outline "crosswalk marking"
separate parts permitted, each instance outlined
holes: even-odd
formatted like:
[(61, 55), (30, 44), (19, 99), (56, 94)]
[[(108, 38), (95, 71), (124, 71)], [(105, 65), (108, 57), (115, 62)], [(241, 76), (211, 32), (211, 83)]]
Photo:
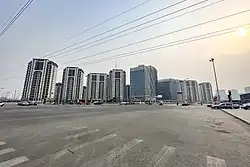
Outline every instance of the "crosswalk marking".
[(83, 144), (79, 145), (69, 148), (64, 149), (58, 152), (53, 156), (53, 160), (56, 160), (65, 155), (69, 153), (69, 149), (72, 152), (74, 152), (85, 147), (89, 145), (94, 144), (105, 141), (106, 140), (111, 139), (117, 136), (115, 133), (113, 134), (112, 134), (105, 136), (101, 138), (99, 138), (91, 142), (87, 142)]
[(64, 139), (68, 140), (80, 137), (81, 136), (88, 135), (86, 134), (90, 134), (101, 131), (98, 129), (96, 129), (91, 131), (85, 132), (80, 133), (73, 135), (68, 136)]
[(16, 150), (12, 148), (8, 148), (6, 149), (0, 150), (0, 155), (6, 154), (9, 153), (16, 151)]
[(164, 146), (158, 154), (154, 157), (153, 158), (150, 164), (154, 166), (152, 167), (162, 167), (167, 163), (169, 159), (175, 151), (177, 149), (173, 147)]
[(226, 165), (225, 160), (209, 156), (206, 157), (207, 161), (207, 167), (226, 167)]
[(0, 141), (0, 146), (3, 145), (5, 145), (7, 143)]
[(19, 157), (6, 161), (0, 163), (0, 167), (10, 167), (23, 163), (27, 161), (29, 161), (29, 159), (27, 157), (23, 156), (21, 157)]
[(105, 156), (98, 160), (98, 165), (94, 164), (95, 167), (109, 166), (109, 163), (115, 158), (121, 155), (123, 155), (129, 150), (135, 146), (143, 141), (144, 140), (137, 139), (133, 139), (133, 140), (126, 144), (125, 143), (121, 149), (121, 147), (117, 147), (108, 152)]

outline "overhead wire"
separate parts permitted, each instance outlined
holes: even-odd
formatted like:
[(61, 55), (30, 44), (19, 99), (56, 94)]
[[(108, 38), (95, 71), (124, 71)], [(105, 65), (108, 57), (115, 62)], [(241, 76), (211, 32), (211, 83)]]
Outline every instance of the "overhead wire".
[[(75, 54), (77, 52), (83, 51), (85, 50), (113, 40), (118, 39), (120, 38), (131, 34), (154, 26), (160, 24), (164, 22), (169, 21), (174, 19), (185, 15), (186, 14), (191, 13), (198, 10), (214, 5), (220, 2), (224, 1), (225, 0), (220, 0), (216, 2), (201, 7), (190, 11), (176, 16), (170, 18), (154, 24), (144, 27), (128, 33), (120, 35), (120, 36), (113, 38), (107, 40), (97, 44), (91, 45), (92, 44), (120, 34), (141, 26), (152, 22), (163, 18), (177, 13), (185, 10), (190, 8), (201, 4), (207, 2), (207, 0), (203, 1), (201, 1), (199, 2), (186, 7), (164, 15), (148, 21), (143, 23), (116, 33), (110, 35), (97, 40), (91, 42), (74, 48), (57, 54), (56, 55), (48, 56), (48, 58), (53, 58), (65, 56), (70, 56), (68, 55), (63, 55), (69, 53), (76, 50)], [(78, 51), (77, 49), (83, 48), (81, 47), (86, 47)], [(90, 45), (92, 46), (87, 47), (84, 46), (87, 46)]]
[(179, 29), (169, 32), (159, 35), (142, 40), (128, 44), (115, 48), (111, 49), (101, 52), (88, 56), (72, 60), (64, 63), (65, 64), (71, 63), (73, 62), (82, 60), (88, 58), (100, 55), (111, 52), (117, 50), (125, 48), (131, 46), (146, 42), (152, 40), (163, 37), (176, 33), (190, 29), (204, 25), (215, 22), (238, 15), (248, 12), (250, 12), (250, 8), (249, 10), (246, 10), (232, 14), (225, 16), (214, 19), (208, 21), (193, 25), (183, 28)]
[[(145, 29), (150, 28), (152, 27), (163, 23), (180, 17), (194, 12), (200, 10), (217, 4), (226, 0), (220, 0), (213, 3), (206, 5), (203, 6), (187, 12), (178, 15), (164, 20), (147, 26), (143, 27), (139, 29), (137, 29), (128, 33), (109, 39), (106, 38), (110, 38), (111, 37), (127, 31), (133, 29), (131, 28), (127, 29), (123, 31), (113, 34), (110, 35), (100, 39), (84, 45), (80, 47), (79, 48), (83, 47), (96, 42), (99, 42), (99, 43), (83, 48), (75, 52), (72, 54), (79, 52), (89, 49), (93, 47), (98, 46), (105, 43), (118, 39), (131, 34), (134, 33), (138, 32)], [(57, 55), (52, 56), (49, 58), (57, 58), (63, 56), (69, 56), (73, 53), (66, 55), (63, 55), (69, 52), (64, 52)], [(138, 25), (132, 28), (136, 28), (138, 27), (145, 24), (145, 23)], [(107, 40), (100, 42), (98, 41), (100, 41), (105, 39), (108, 39)], [(74, 50), (71, 51), (74, 51), (75, 49)]]
[[(51, 53), (45, 55), (44, 57), (46, 57), (54, 54), (60, 52), (77, 45), (83, 43), (100, 36), (108, 33), (125, 26), (138, 21), (153, 15), (158, 13), (175, 6), (185, 2), (186, 1), (188, 0), (182, 0), (180, 1), (179, 1), (175, 3), (160, 9), (151, 13), (145, 15), (133, 20), (123, 24), (119, 25), (118, 26), (111, 29), (103, 32), (99, 34), (93, 36), (81, 41), (68, 46), (62, 48), (58, 50)], [(207, 1), (209, 0), (204, 0)]]
[(11, 20), (1, 31), (0, 34), (0, 38), (7, 32), (10, 27), (11, 29), (11, 27), (15, 22), (22, 14), (29, 6), (33, 1), (34, 0), (28, 0), (18, 12)]
[(122, 12), (107, 19), (89, 28), (88, 28), (81, 32), (76, 35), (69, 37), (68, 40), (70, 40), (79, 36), (85, 33), (98, 27), (110, 21), (123, 15), (140, 7), (144, 5), (145, 5), (151, 1), (153, 0), (148, 0), (146, 1), (145, 1), (137, 5)]
[(111, 60), (119, 58), (127, 57), (139, 54), (150, 52), (162, 49), (179, 45), (193, 42), (201, 40), (219, 36), (229, 34), (234, 32), (239, 28), (243, 27), (247, 29), (249, 29), (250, 27), (250, 23), (246, 24), (245, 24), (229, 28), (221, 30), (208, 33), (200, 35), (187, 38), (171, 42), (168, 43), (155, 46), (142, 49), (130, 52), (119, 54), (101, 59), (91, 61), (83, 62), (74, 65), (84, 65), (82, 64), (89, 65), (94, 64)]
[[(144, 53), (146, 53), (154, 51), (171, 47), (193, 42), (201, 40), (228, 34), (235, 32), (238, 29), (243, 27), (247, 29), (249, 29), (250, 27), (250, 23), (246, 23), (248, 24), (244, 24), (228, 28), (207, 33), (199, 35), (186, 38), (174, 41), (167, 43), (145, 48), (130, 52), (122, 53), (123, 54), (118, 54), (100, 59), (91, 61), (81, 62), (74, 65), (90, 65), (107, 61), (115, 59), (117, 59), (132, 56)], [(5, 80), (15, 79), (17, 77), (8, 77), (10, 78), (5, 78)], [(64, 68), (60, 68), (58, 69), (62, 69)]]

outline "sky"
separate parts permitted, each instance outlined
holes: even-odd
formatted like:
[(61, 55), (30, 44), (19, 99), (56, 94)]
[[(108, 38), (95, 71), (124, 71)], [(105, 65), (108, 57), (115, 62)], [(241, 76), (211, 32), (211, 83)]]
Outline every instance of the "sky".
[[(214, 78), (211, 64), (208, 59), (214, 57), (220, 89), (237, 89), (239, 92), (244, 93), (244, 87), (250, 86), (250, 75), (246, 72), (250, 72), (250, 30), (243, 28), (238, 28), (235, 32), (211, 38), (174, 46), (154, 51), (137, 54), (128, 57), (118, 58), (101, 62), (99, 61), (108, 57), (149, 47), (167, 43), (220, 30), (250, 23), (250, 12), (246, 12), (235, 16), (200, 26), (160, 37), (155, 39), (101, 54), (99, 53), (166, 33), (181, 29), (204, 22), (250, 9), (250, 0), (225, 0), (217, 4), (197, 11), (165, 22), (152, 27), (141, 30), (137, 32), (81, 51), (75, 50), (57, 57), (49, 54), (66, 47), (85, 40), (81, 45), (90, 46), (85, 44), (91, 43), (96, 44), (95, 41), (102, 38), (156, 18), (176, 11), (202, 1), (203, 0), (189, 0), (150, 16), (114, 30), (111, 29), (119, 26), (175, 3), (182, 0), (152, 0), (137, 8), (91, 30), (81, 34), (85, 30), (118, 14), (146, 1), (146, 0), (62, 0), (41, 0), (43, 1), (34, 0), (34, 1), (0, 40), (0, 88), (5, 88), (0, 90), (0, 94), (6, 94), (8, 91), (10, 97), (16, 88), (21, 95), (22, 91), (27, 65), (33, 58), (47, 58), (55, 62), (59, 65), (57, 80), (60, 83), (62, 76), (62, 69), (68, 66), (77, 66), (83, 69), (86, 75), (91, 72), (108, 72), (115, 67), (124, 69), (127, 73), (127, 83), (129, 83), (129, 69), (140, 64), (151, 65), (157, 67), (159, 79), (169, 78), (186, 79), (194, 79), (200, 82), (206, 81), (210, 82), (215, 90)], [(26, 0), (0, 0), (0, 28), (2, 29), (4, 26)], [(159, 21), (170, 18), (177, 15), (217, 1), (218, 0), (208, 0), (208, 1), (158, 20)], [(110, 32), (105, 34), (103, 32), (110, 30)], [(98, 37), (90, 39), (93, 35)], [(96, 35), (103, 33), (100, 37)], [(97, 64), (92, 62), (96, 60)]]

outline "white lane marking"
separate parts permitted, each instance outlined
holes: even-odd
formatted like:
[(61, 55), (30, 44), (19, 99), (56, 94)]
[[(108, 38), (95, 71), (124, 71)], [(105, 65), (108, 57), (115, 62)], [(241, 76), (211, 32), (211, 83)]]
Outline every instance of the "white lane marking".
[(73, 135), (68, 136), (64, 139), (68, 140), (78, 138), (78, 137), (90, 134), (101, 131), (98, 129), (96, 129), (91, 131), (85, 132), (80, 133)]
[(0, 146), (3, 145), (7, 144), (4, 142), (2, 142), (0, 141)]
[(209, 156), (206, 157), (207, 161), (207, 167), (226, 167), (226, 163), (225, 160)]
[(75, 130), (79, 130), (88, 128), (85, 126), (72, 126), (74, 127), (70, 127), (70, 129)]
[(65, 125), (60, 125), (56, 126), (56, 129), (63, 128), (67, 128), (73, 130), (78, 130), (84, 129), (88, 128), (85, 126), (81, 126), (77, 125), (73, 126), (72, 124), (67, 124)]
[(0, 155), (6, 154), (9, 153), (16, 151), (16, 150), (12, 148), (8, 148), (6, 149), (0, 150)]
[(56, 160), (65, 155), (71, 152), (68, 151), (71, 150), (69, 151), (74, 152), (78, 150), (83, 148), (92, 144), (94, 144), (105, 141), (106, 140), (111, 139), (117, 136), (116, 134), (112, 134), (105, 136), (101, 138), (99, 138), (91, 142), (87, 142), (83, 144), (68, 148), (62, 150), (58, 152), (53, 156), (53, 160)]
[(167, 163), (169, 159), (175, 151), (177, 149), (173, 147), (164, 146), (158, 154), (152, 159), (150, 164), (153, 164), (151, 165), (156, 164), (152, 167), (162, 167)]
[(109, 163), (115, 158), (121, 155), (125, 155), (127, 151), (134, 147), (138, 144), (142, 142), (143, 140), (138, 139), (134, 139), (132, 140), (126, 144), (125, 143), (121, 149), (121, 147), (117, 147), (108, 152), (105, 156), (98, 160), (98, 165), (94, 164), (95, 167), (108, 166), (109, 166)]
[(19, 157), (6, 161), (0, 163), (0, 167), (10, 167), (23, 163), (27, 161), (29, 161), (29, 159), (27, 157), (23, 156), (21, 157)]

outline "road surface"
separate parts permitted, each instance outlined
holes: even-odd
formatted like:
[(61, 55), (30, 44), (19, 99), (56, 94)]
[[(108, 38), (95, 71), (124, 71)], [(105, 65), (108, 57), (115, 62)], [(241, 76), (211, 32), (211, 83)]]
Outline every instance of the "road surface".
[(200, 106), (193, 106), (183, 107), (179, 106), (137, 105), (126, 106), (110, 105), (105, 106), (48, 106), (26, 107), (6, 106), (0, 109), (0, 167), (9, 167), (13, 166), (24, 167), (137, 167), (244, 167), (250, 167), (250, 130), (249, 126), (230, 116), (220, 111)]

